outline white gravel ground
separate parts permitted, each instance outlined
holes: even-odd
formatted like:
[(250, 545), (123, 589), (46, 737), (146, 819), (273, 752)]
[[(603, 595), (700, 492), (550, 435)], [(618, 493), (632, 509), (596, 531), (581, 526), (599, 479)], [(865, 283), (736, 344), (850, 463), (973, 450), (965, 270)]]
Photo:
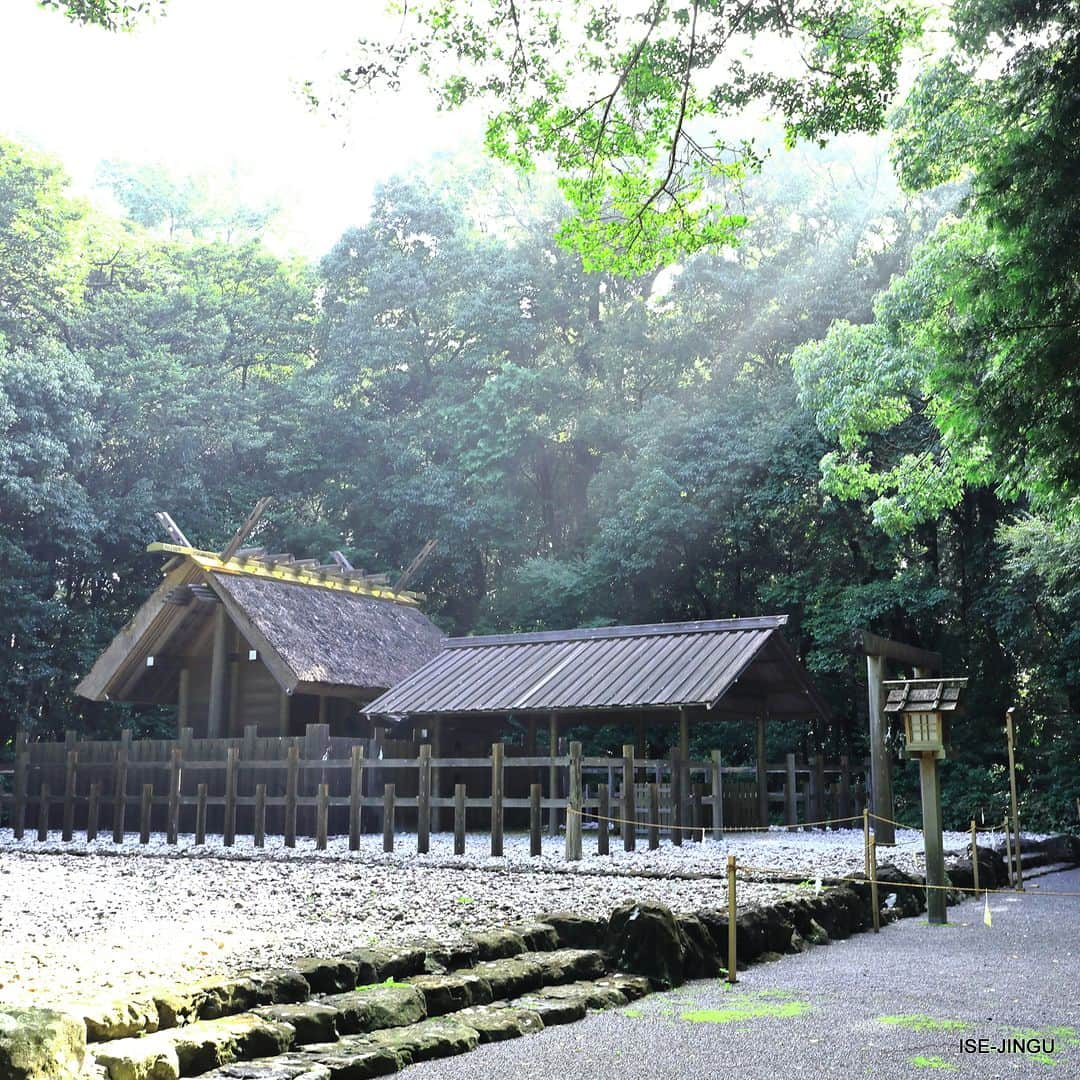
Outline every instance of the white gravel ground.
[[(723, 875), (729, 853), (743, 863), (804, 879), (861, 872), (863, 852), (861, 831), (750, 833), (674, 847), (665, 838), (659, 850), (625, 853), (617, 836), (607, 859), (595, 855), (595, 835), (586, 830), (583, 861), (571, 865), (562, 860), (563, 839), (544, 837), (544, 856), (530, 859), (527, 835), (506, 835), (504, 858), (490, 858), (487, 834), (469, 834), (465, 857), (452, 856), (452, 834), (432, 834), (430, 855), (417, 856), (414, 836), (399, 835), (393, 855), (381, 852), (381, 836), (364, 836), (360, 853), (349, 853), (347, 838), (333, 838), (326, 852), (317, 851), (312, 840), (301, 838), (291, 851), (275, 836), (259, 851), (246, 836), (226, 850), (218, 838), (197, 849), (190, 834), (170, 848), (159, 833), (144, 847), (133, 833), (117, 846), (110, 838), (63, 843), (56, 832), (43, 844), (29, 834), (20, 842), (6, 829), (0, 830), (0, 1002), (59, 1003), (137, 991), (152, 983), (286, 963), (301, 956), (333, 953), (370, 944), (429, 937), (447, 941), (472, 930), (520, 920), (554, 908), (604, 913), (626, 899), (653, 898), (682, 911), (726, 904), (724, 880), (689, 875)], [(921, 871), (920, 834), (903, 831), (887, 858), (908, 870)], [(739, 906), (778, 898), (794, 887), (739, 882)], [(946, 834), (946, 850), (964, 851), (967, 834)]]

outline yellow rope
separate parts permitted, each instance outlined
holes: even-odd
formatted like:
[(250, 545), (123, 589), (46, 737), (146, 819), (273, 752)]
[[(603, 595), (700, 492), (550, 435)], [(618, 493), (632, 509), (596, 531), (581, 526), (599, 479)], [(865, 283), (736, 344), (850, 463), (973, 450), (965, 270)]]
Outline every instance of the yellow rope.
[[(603, 816), (588, 810), (582, 810), (567, 806), (566, 811), (594, 820), (652, 828), (673, 829), (705, 833), (716, 826), (695, 826), (664, 824), (638, 819), (627, 819), (610, 816)], [(775, 831), (782, 832), (818, 826), (832, 825), (850, 821), (862, 820), (862, 815), (838, 818), (815, 822), (800, 822), (795, 825), (744, 827), (719, 827), (722, 833), (738, 832), (764, 832)]]
[[(896, 888), (931, 889), (969, 893), (976, 896), (986, 893), (1015, 896), (1028, 895), (1075, 897), (1080, 898), (1080, 892), (1039, 890), (1038, 892), (1022, 893), (1014, 889), (993, 889), (966, 887), (951, 885), (932, 885), (925, 883), (879, 881), (877, 887), (891, 891)], [(816, 872), (804, 875), (804, 880), (812, 880), (818, 875), (832, 882), (845, 882), (866, 885), (871, 883), (868, 877), (848, 877), (840, 875), (820, 875)], [(762, 874), (775, 873), (774, 869), (737, 864), (737, 870), (746, 871)], [(773, 878), (773, 881), (760, 881), (755, 883), (782, 883)], [(794, 877), (800, 875), (784, 871), (786, 876)]]

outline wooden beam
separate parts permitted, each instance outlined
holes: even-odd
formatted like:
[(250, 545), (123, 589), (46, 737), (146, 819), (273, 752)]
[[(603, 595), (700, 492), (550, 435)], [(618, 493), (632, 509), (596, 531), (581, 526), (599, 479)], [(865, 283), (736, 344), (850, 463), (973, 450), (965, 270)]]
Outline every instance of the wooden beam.
[(409, 581), (414, 577), (433, 552), (437, 544), (437, 539), (429, 539), (410, 563), (401, 576), (396, 584), (395, 589), (404, 589)]
[(260, 498), (251, 512), (234, 535), (224, 550), (220, 553), (219, 557), (222, 562), (227, 562), (235, 555), (245, 540), (255, 528), (265, 511), (272, 502), (272, 497), (266, 496)]
[(940, 672), (942, 668), (942, 659), (941, 654), (877, 636), (861, 628), (854, 633), (855, 646), (869, 656), (880, 657), (915, 666), (930, 672)]
[(174, 543), (187, 547), (190, 546), (189, 541), (168, 513), (164, 511), (159, 511), (155, 513), (155, 517), (165, 530)]
[(346, 556), (340, 550), (335, 550), (330, 554), (333, 560), (341, 570), (353, 572), (354, 568)]

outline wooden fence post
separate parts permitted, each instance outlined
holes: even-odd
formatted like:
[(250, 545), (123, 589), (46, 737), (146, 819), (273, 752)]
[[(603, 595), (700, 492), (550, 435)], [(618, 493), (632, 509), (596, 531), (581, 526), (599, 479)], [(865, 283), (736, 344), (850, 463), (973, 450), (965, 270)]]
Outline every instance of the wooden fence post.
[(424, 744), (419, 747), (418, 769), (417, 850), (418, 854), (428, 853), (430, 845), (431, 797), (431, 744)]
[(299, 757), (299, 747), (294, 740), (288, 748), (285, 804), (284, 841), (286, 848), (296, 848)]
[(682, 827), (684, 823), (683, 818), (683, 795), (681, 789), (681, 768), (678, 747), (672, 747), (670, 755), (670, 764), (671, 778), (670, 782), (672, 815), (671, 838), (673, 845), (681, 846), (683, 842)]
[(62, 838), (66, 843), (72, 840), (74, 825), (74, 818), (77, 772), (78, 750), (68, 750), (66, 757), (65, 782), (62, 834)]
[(121, 742), (118, 748), (114, 776), (113, 843), (123, 843), (125, 830), (128, 757), (131, 733), (128, 729), (121, 732)]
[(504, 772), (504, 745), (500, 742), (492, 744), (491, 823), (491, 856), (503, 856), (503, 794)]
[(559, 829), (559, 813), (556, 803), (558, 796), (558, 767), (554, 760), (558, 754), (558, 714), (552, 713), (549, 718), (549, 753), (550, 757), (548, 794), (550, 803), (549, 814), (549, 835), (557, 837)]
[(318, 788), (317, 799), (316, 828), (316, 845), (318, 850), (325, 850), (327, 846), (328, 832), (329, 784), (321, 783)]
[(100, 782), (94, 782), (90, 784), (88, 799), (86, 838), (88, 842), (96, 840), (98, 831), (100, 798), (101, 786)]
[(182, 750), (174, 747), (171, 752), (169, 780), (169, 795), (167, 825), (167, 844), (175, 845), (178, 839), (180, 795), (182, 776), (181, 772)]
[(394, 816), (395, 784), (391, 783), (384, 785), (383, 820), (383, 849), (385, 853), (392, 853), (394, 849)]
[(711, 755), (713, 814), (712, 820), (714, 840), (721, 840), (723, 836), (723, 787), (721, 750), (712, 750)]
[(466, 827), (466, 785), (458, 782), (455, 786), (454, 819), (454, 855), (464, 855), (465, 851)]
[(785, 818), (789, 831), (797, 826), (797, 783), (796, 758), (794, 753), (787, 753), (785, 761), (786, 770), (785, 781)]
[(23, 731), (17, 731), (16, 736), (16, 754), (14, 782), (13, 832), (15, 839), (19, 840), (23, 838), (25, 830), (29, 764), (29, 752), (27, 744), (27, 734)]
[(536, 857), (542, 855), (541, 820), (542, 785), (534, 783), (530, 785), (530, 857)]
[(227, 749), (225, 780), (225, 802), (223, 840), (225, 846), (230, 847), (234, 845), (236, 830), (237, 765), (239, 752), (234, 746)]
[(609, 854), (609, 840), (610, 824), (608, 820), (610, 816), (610, 790), (608, 784), (604, 783), (599, 785), (598, 794), (599, 805), (598, 816), (597, 845), (597, 854), (605, 856)]
[(140, 844), (145, 845), (149, 844), (150, 828), (150, 819), (152, 808), (153, 784), (143, 784), (142, 789), (140, 807)]
[(624, 851), (631, 852), (636, 850), (636, 810), (634, 769), (635, 765), (635, 745), (631, 743), (622, 745), (623, 761), (623, 774), (622, 779), (623, 795), (621, 816), (624, 820), (621, 825)]
[(255, 803), (253, 829), (253, 840), (255, 848), (263, 848), (265, 844), (266, 798), (266, 783), (256, 784), (255, 795)]
[(819, 752), (815, 757), (815, 775), (816, 807), (815, 821), (824, 821), (826, 816), (825, 775), (825, 761), (824, 754)]
[(660, 812), (659, 785), (654, 782), (648, 785), (650, 807), (649, 809), (650, 821), (648, 833), (648, 846), (651, 851), (659, 848), (660, 838)]
[(208, 787), (206, 783), (199, 783), (197, 787), (196, 822), (195, 827), (195, 846), (205, 846), (207, 802)]
[(42, 783), (39, 794), (37, 839), (40, 843), (48, 839), (48, 828), (50, 812), (50, 786), (46, 783)]
[[(844, 754), (840, 756), (839, 763), (840, 772), (839, 777), (839, 795), (838, 818), (849, 818), (852, 814), (850, 779), (850, 765), (848, 755)], [(838, 823), (838, 827), (850, 827), (851, 821)]]
[(703, 805), (703, 785), (699, 783), (693, 783), (691, 789), (691, 823), (694, 828), (690, 838), (695, 842), (701, 842), (704, 838)]
[(582, 811), (583, 807), (582, 776), (582, 743), (573, 740), (570, 744), (570, 765), (568, 805), (565, 850), (565, 860), (570, 861), (579, 861), (582, 856)]
[(808, 784), (805, 810), (806, 816), (806, 822), (817, 822), (820, 818), (820, 796), (818, 786), (817, 754), (808, 755)]
[(362, 793), (363, 761), (364, 747), (359, 744), (354, 744), (351, 749), (350, 795), (349, 818), (349, 847), (352, 852), (360, 849), (360, 837), (362, 822), (362, 807), (361, 803)]

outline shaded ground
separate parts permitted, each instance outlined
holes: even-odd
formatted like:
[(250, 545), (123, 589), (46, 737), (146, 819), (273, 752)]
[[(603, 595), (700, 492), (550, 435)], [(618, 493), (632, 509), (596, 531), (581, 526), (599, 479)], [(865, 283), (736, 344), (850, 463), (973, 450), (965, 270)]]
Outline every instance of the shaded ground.
[[(1058, 892), (1080, 893), (1080, 870), (1044, 876), (1023, 895), (991, 896), (992, 928), (984, 925), (982, 900), (950, 908), (947, 928), (908, 918), (885, 928), (879, 936), (867, 934), (745, 971), (734, 989), (719, 981), (693, 982), (671, 993), (652, 996), (624, 1010), (591, 1015), (586, 1021), (505, 1043), (489, 1045), (458, 1058), (416, 1066), (401, 1074), (411, 1080), (549, 1080), (553, 1077), (688, 1080), (729, 1074), (743, 1080), (828, 1076), (898, 1080), (940, 1072), (982, 1078), (1023, 1076), (1080, 1077), (1080, 897), (1037, 895)], [(960, 1038), (985, 1039), (995, 1046), (1016, 1035), (1054, 1042), (1053, 1054), (960, 1053)]]

